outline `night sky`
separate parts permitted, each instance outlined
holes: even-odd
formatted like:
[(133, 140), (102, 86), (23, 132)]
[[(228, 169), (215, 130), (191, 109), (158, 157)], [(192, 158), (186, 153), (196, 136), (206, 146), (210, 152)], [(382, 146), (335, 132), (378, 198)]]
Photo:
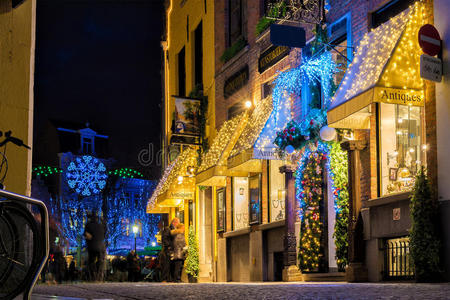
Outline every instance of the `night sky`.
[[(163, 0), (38, 0), (37, 5), (35, 87), (34, 144), (39, 143), (39, 138), (49, 119), (86, 123), (89, 120), (92, 128), (100, 134), (108, 135), (110, 153), (118, 162), (119, 166), (139, 168), (137, 155), (141, 149), (148, 148), (149, 143), (155, 144), (155, 149), (159, 149), (161, 133), (161, 49), (160, 45), (163, 20)], [(156, 167), (148, 167), (140, 170), (148, 174), (158, 174)]]

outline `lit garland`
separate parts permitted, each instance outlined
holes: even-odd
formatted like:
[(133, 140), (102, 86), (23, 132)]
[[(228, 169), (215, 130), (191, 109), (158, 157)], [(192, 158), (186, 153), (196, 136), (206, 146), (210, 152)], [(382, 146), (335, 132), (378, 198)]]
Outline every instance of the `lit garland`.
[(419, 57), (421, 52), (417, 39), (417, 33), (420, 28), (425, 22), (425, 4), (416, 1), (414, 7), (397, 15), (365, 35), (356, 49), (356, 54), (345, 75), (335, 95), (331, 101), (331, 106), (335, 107), (350, 99), (375, 86), (381, 86), (405, 89), (423, 90), (423, 81), (420, 75), (420, 62)]
[(66, 180), (70, 188), (74, 189), (77, 193), (83, 196), (88, 196), (99, 193), (105, 187), (107, 178), (106, 169), (105, 165), (98, 159), (94, 157), (85, 155), (87, 156), (77, 157), (76, 156), (75, 161), (71, 161), (69, 165), (65, 171)]
[(280, 73), (275, 80), (275, 86), (272, 92), (273, 104), (273, 109), (269, 119), (256, 143), (256, 147), (261, 150), (265, 149), (271, 146), (276, 136), (276, 132), (283, 130), (292, 119), (292, 97), (297, 97), (301, 95), (302, 84), (306, 82), (320, 81), (325, 99), (326, 106), (330, 100), (329, 96), (332, 92), (331, 79), (337, 68), (336, 64), (332, 59), (331, 53), (327, 52), (316, 58), (306, 59), (297, 67)]
[(188, 168), (197, 166), (197, 162), (198, 152), (194, 148), (190, 147), (181, 153), (180, 153), (176, 159), (172, 164), (167, 167), (155, 190), (149, 200), (147, 206), (150, 208), (154, 207), (157, 197), (167, 191), (177, 183), (177, 180), (180, 176), (184, 178), (183, 185), (195, 187), (195, 180), (193, 176), (195, 172), (188, 174)]
[(121, 169), (116, 169), (108, 172), (110, 176), (111, 175), (118, 176), (124, 178), (128, 178), (143, 177), (143, 174), (138, 171), (128, 168), (119, 168)]
[(321, 151), (307, 151), (307, 155), (303, 156), (300, 175), (296, 177), (296, 181), (300, 183), (301, 187), (300, 195), (301, 199), (301, 223), (299, 249), (299, 266), (302, 271), (307, 272), (317, 270), (322, 262), (323, 254), (322, 240), (323, 238), (323, 224), (320, 210), (320, 206), (323, 202), (323, 166), (323, 161), (327, 159), (327, 154)]
[[(347, 238), (348, 230), (348, 220), (349, 208), (348, 206), (349, 196), (347, 188), (348, 178), (347, 174), (348, 166), (346, 152), (341, 149), (339, 143), (335, 142), (325, 142), (317, 141), (317, 150), (311, 150), (309, 147), (305, 148), (303, 153), (298, 163), (295, 175), (296, 199), (298, 201), (300, 210), (298, 213), (302, 221), (308, 213), (308, 201), (309, 191), (312, 187), (303, 179), (308, 163), (312, 156), (321, 156), (325, 161), (325, 166), (328, 172), (333, 196), (336, 215), (334, 236), (336, 247), (336, 259), (339, 270), (343, 271), (348, 262), (348, 242)], [(303, 255), (300, 251), (299, 255)]]
[(224, 122), (212, 144), (208, 151), (202, 156), (201, 164), (197, 172), (201, 172), (214, 166), (223, 164), (228, 155), (226, 148), (232, 140), (233, 136), (239, 132), (238, 127), (243, 125), (244, 120), (247, 116), (246, 112), (232, 119)]
[(244, 129), (242, 133), (231, 152), (231, 157), (253, 147), (265, 125), (270, 115), (273, 108), (272, 99), (271, 97), (267, 97), (259, 102), (250, 116), (247, 125)]
[(34, 173), (38, 176), (42, 176), (46, 177), (50, 175), (58, 174), (62, 173), (62, 169), (56, 167), (46, 166), (38, 166), (33, 168), (33, 173)]

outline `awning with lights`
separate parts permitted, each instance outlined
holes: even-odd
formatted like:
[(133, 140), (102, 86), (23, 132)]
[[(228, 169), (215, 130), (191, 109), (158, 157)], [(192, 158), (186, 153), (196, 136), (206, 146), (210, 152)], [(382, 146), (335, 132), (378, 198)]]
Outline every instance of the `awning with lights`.
[(205, 186), (226, 186), (226, 176), (247, 176), (228, 170), (227, 165), (227, 161), (232, 149), (246, 125), (248, 120), (248, 113), (244, 112), (230, 120), (224, 122), (208, 151), (203, 155), (201, 164), (197, 172), (196, 179), (196, 183)]
[(370, 116), (369, 105), (376, 102), (420, 106), (424, 105), (423, 81), (420, 76), (420, 49), (417, 39), (418, 30), (424, 24), (423, 15), (424, 5), (416, 3), (414, 7), (404, 11), (365, 35), (358, 46), (353, 60), (346, 72), (340, 86), (332, 100), (331, 105), (327, 113), (329, 127), (341, 128), (368, 129)]
[(198, 153), (196, 149), (190, 147), (178, 155), (178, 156), (165, 170), (163, 175), (147, 204), (147, 213), (161, 213), (153, 211), (158, 211), (162, 208), (179, 207), (183, 205), (185, 199), (193, 199), (195, 194), (195, 186), (194, 169), (197, 164)]
[(264, 158), (259, 155), (258, 151), (254, 146), (269, 117), (271, 114), (273, 107), (271, 97), (267, 97), (259, 102), (251, 114), (246, 125), (233, 148), (227, 161), (227, 166), (229, 170), (234, 171), (257, 172), (261, 172), (261, 159)]

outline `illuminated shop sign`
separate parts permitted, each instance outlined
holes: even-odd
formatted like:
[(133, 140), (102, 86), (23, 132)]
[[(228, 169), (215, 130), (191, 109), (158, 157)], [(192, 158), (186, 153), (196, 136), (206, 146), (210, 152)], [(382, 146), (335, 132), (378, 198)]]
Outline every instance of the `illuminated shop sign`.
[(286, 46), (271, 46), (270, 48), (261, 54), (259, 59), (258, 62), (258, 69), (259, 73), (262, 73), (269, 68), (275, 64), (287, 55), (289, 54), (290, 48)]
[(406, 105), (419, 106), (424, 106), (424, 98), (423, 91), (410, 90), (406, 89), (400, 89), (381, 87), (376, 87), (374, 93), (374, 97), (376, 102), (381, 102), (385, 103)]

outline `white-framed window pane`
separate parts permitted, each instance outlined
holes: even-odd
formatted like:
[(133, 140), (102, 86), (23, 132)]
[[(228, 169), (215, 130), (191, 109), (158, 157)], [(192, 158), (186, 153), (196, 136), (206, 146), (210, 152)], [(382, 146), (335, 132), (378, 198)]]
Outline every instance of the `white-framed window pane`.
[(280, 160), (270, 160), (269, 165), (269, 202), (270, 218), (270, 222), (278, 221), (285, 219), (285, 175), (279, 172), (279, 168), (285, 163)]
[(249, 202), (248, 195), (249, 197), (248, 188), (248, 177), (233, 177), (233, 229), (235, 230), (244, 228), (248, 227), (249, 206)]

